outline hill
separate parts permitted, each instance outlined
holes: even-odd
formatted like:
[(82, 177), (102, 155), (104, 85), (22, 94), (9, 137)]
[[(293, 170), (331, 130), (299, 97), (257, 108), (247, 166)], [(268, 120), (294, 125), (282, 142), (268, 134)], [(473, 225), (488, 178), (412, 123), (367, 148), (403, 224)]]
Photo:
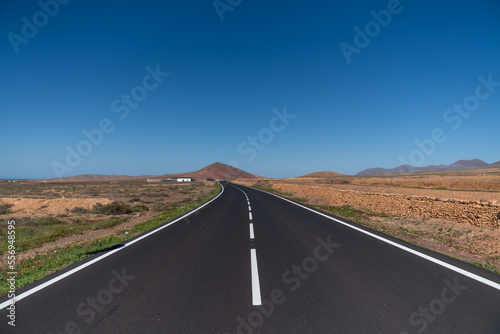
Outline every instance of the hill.
[(490, 164), (489, 167), (494, 168), (500, 168), (500, 161), (497, 161), (497, 162)]
[(73, 176), (53, 179), (53, 180), (66, 181), (105, 180), (137, 180), (149, 178), (167, 178), (190, 177), (194, 178), (195, 180), (212, 179), (220, 180), (241, 179), (251, 179), (260, 178), (260, 177), (246, 172), (232, 166), (216, 162), (199, 170), (192, 172), (169, 174), (165, 174), (160, 176), (148, 175), (139, 176), (119, 175), (84, 174)]
[(219, 180), (242, 179), (252, 179), (261, 178), (261, 177), (254, 175), (232, 166), (216, 162), (197, 171), (185, 173), (166, 174), (161, 177), (166, 178), (173, 178), (185, 176), (186, 177), (192, 177), (195, 179), (215, 179)]
[(454, 171), (459, 170), (467, 170), (474, 169), (491, 168), (500, 167), (500, 161), (496, 162), (492, 164), (489, 164), (479, 159), (472, 159), (470, 160), (459, 160), (452, 164), (448, 165), (433, 165), (422, 167), (414, 167), (410, 165), (403, 165), (393, 168), (386, 169), (384, 168), (370, 168), (362, 171), (356, 174), (358, 176), (366, 175), (389, 174), (409, 173), (424, 172)]

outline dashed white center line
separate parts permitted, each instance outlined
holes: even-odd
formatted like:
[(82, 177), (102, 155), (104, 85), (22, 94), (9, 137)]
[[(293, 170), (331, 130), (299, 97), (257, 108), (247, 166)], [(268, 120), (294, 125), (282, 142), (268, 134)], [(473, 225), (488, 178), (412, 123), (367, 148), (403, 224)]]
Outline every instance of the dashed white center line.
[(260, 285), (258, 271), (257, 260), (256, 251), (255, 249), (251, 249), (251, 267), (252, 289), (252, 304), (255, 306), (259, 306), (262, 304), (261, 299)]
[[(252, 303), (254, 306), (258, 306), (262, 305), (261, 296), (260, 285), (257, 262), (256, 249), (251, 247), (250, 251), (251, 255), (251, 273), (252, 295)], [(237, 187), (233, 186), (242, 192), (245, 196), (248, 204), (249, 216), (249, 231), (252, 247), (254, 247), (253, 244), (255, 237), (254, 232), (252, 210), (249, 198), (245, 192)]]

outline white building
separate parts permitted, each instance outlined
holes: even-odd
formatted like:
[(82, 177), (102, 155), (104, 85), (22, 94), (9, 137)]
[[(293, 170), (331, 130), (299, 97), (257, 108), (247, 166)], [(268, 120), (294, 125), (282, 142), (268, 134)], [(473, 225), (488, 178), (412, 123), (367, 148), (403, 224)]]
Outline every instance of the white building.
[(191, 177), (179, 177), (178, 179), (177, 177), (177, 182), (189, 182), (193, 181), (193, 178)]

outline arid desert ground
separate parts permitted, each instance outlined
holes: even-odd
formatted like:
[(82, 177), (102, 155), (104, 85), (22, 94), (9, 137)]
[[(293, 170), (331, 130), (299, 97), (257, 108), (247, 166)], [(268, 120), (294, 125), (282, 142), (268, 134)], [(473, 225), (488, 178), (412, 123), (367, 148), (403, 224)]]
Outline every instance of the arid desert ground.
[[(0, 220), (16, 219), (16, 241), (19, 261), (56, 251), (61, 248), (85, 242), (97, 238), (120, 234), (163, 213), (168, 213), (194, 201), (204, 198), (214, 190), (214, 182), (166, 183), (149, 183), (144, 180), (140, 181), (124, 180), (120, 181), (83, 181), (49, 182), (35, 181), (0, 182)], [(7, 236), (7, 224), (2, 224), (0, 228), (0, 238), (5, 241)], [(7, 261), (5, 255), (0, 261), (0, 268), (5, 268)], [(7, 243), (1, 242), (5, 247), (0, 248), (0, 252), (5, 253)]]
[(500, 229), (497, 224), (497, 215), (500, 211), (500, 169), (495, 168), (477, 170), (362, 176), (336, 175), (332, 173), (315, 173), (315, 177), (304, 177), (283, 179), (239, 180), (234, 182), (268, 190), (335, 214), (380, 231), (444, 253), (469, 261), (496, 271), (500, 268)]
[[(238, 179), (233, 182), (274, 192), (302, 203), (347, 219), (370, 228), (463, 260), (499, 273), (500, 269), (500, 228), (497, 224), (497, 215), (500, 211), (500, 169), (490, 168), (481, 170), (364, 176), (350, 176), (326, 172), (315, 173), (311, 176), (281, 179)], [(177, 216), (206, 201), (217, 193), (218, 183), (211, 181), (182, 183), (172, 182), (151, 183), (144, 180), (102, 180), (82, 181), (68, 180), (63, 182), (39, 181), (0, 182), (0, 219), (16, 221), (16, 254), (20, 273), (26, 277), (26, 284), (118, 243)], [(6, 254), (7, 225), (3, 224), (0, 230), (1, 245), (0, 254)], [(0, 262), (0, 271), (7, 271), (7, 257), (3, 256)]]

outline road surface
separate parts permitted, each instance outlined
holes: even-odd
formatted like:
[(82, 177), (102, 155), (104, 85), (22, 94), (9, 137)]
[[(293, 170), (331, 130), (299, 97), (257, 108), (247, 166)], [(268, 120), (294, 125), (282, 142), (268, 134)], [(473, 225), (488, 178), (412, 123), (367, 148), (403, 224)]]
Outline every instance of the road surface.
[(304, 333), (500, 333), (500, 279), (497, 275), (433, 252), (416, 247), (347, 222), (334, 220), (332, 216), (319, 214), (305, 207), (255, 189), (223, 182), (223, 192), (206, 206), (142, 239), (137, 239), (128, 245), (100, 254), (17, 291), (17, 296), (32, 293), (15, 303), (15, 327), (8, 325), (6, 297), (2, 298), (0, 333)]

